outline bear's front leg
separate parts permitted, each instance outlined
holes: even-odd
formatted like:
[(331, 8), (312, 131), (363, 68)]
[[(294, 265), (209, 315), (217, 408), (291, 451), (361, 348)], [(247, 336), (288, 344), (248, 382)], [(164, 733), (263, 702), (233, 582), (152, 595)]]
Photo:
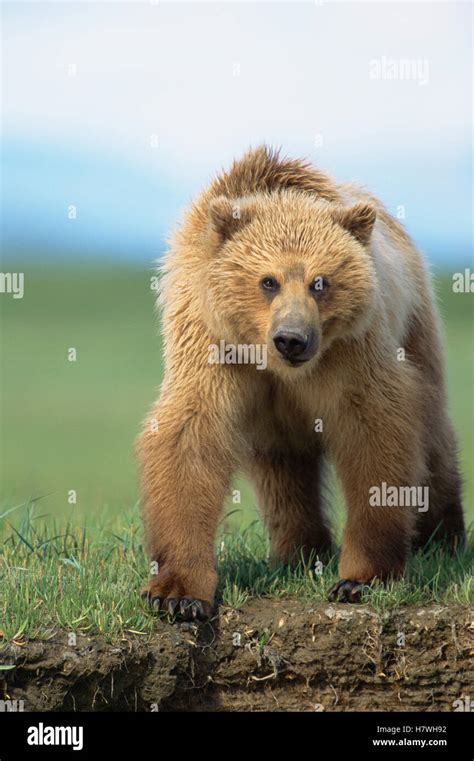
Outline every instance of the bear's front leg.
[(413, 534), (416, 517), (416, 507), (391, 505), (386, 499), (387, 487), (396, 487), (396, 494), (400, 494), (400, 487), (422, 486), (426, 476), (424, 459), (421, 445), (420, 424), (412, 394), (403, 395), (403, 388), (395, 382), (387, 399), (372, 400), (357, 394), (357, 398), (349, 396), (344, 411), (338, 419), (337, 442), (334, 451), (337, 471), (342, 483), (348, 514), (339, 566), (340, 579), (330, 591), (329, 599), (333, 601), (358, 602), (365, 586), (373, 580), (383, 580), (400, 577), (403, 573)]
[(214, 543), (219, 515), (228, 489), (233, 467), (233, 459), (228, 447), (229, 436), (225, 436), (222, 428), (223, 418), (222, 410), (213, 412), (208, 400), (207, 410), (198, 398), (183, 398), (177, 393), (164, 393), (149, 416), (138, 442), (138, 452), (141, 465), (141, 482), (146, 539), (151, 558), (151, 576), (142, 593), (153, 607), (189, 619), (205, 619), (211, 615), (217, 581), (214, 558)]

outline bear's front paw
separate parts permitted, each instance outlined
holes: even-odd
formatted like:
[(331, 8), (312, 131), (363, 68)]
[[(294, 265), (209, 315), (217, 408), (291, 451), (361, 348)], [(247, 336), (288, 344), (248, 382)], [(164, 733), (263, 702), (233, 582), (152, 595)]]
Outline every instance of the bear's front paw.
[(341, 579), (331, 589), (327, 598), (332, 602), (360, 603), (361, 599), (361, 594), (369, 588), (366, 583), (347, 579)]
[(141, 596), (153, 610), (166, 613), (173, 617), (188, 621), (203, 620), (209, 619), (213, 611), (213, 601), (199, 597), (199, 595), (183, 594), (183, 583), (165, 583), (165, 578), (161, 582), (156, 578), (149, 581), (141, 591)]
[(206, 620), (211, 617), (213, 606), (209, 601), (197, 599), (191, 597), (169, 598), (151, 597), (150, 592), (143, 592), (141, 596), (146, 600), (151, 608), (157, 611), (165, 612), (174, 617), (178, 617), (187, 621), (201, 620), (202, 621)]

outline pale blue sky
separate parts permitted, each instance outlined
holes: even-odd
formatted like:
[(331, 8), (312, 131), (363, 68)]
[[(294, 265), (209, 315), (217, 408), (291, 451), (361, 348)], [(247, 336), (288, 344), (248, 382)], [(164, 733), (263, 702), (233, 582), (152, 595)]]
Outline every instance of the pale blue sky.
[[(471, 247), (472, 142), (471, 5), (460, 2), (383, 3), (339, 2), (313, 3), (89, 3), (3, 3), (3, 202), (2, 217), (4, 246), (90, 254), (153, 258), (163, 247), (163, 237), (185, 204), (217, 169), (250, 146), (263, 142), (281, 146), (285, 154), (306, 156), (341, 179), (357, 179), (380, 195), (392, 212), (404, 205), (408, 230), (434, 261), (467, 261)], [(410, 78), (387, 78), (401, 60), (411, 61)], [(67, 220), (68, 205), (77, 205), (77, 221)], [(157, 135), (158, 147), (151, 147), (152, 135)], [(380, 79), (370, 78), (378, 67)]]

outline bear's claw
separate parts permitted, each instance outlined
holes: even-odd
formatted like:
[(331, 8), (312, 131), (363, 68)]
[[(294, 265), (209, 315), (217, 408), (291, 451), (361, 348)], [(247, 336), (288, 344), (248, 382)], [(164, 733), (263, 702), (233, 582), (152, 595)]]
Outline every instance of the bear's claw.
[(141, 596), (151, 608), (157, 611), (164, 612), (173, 617), (178, 617), (187, 621), (193, 621), (198, 620), (203, 621), (211, 617), (212, 611), (212, 606), (208, 601), (197, 599), (191, 597), (173, 598), (167, 598), (153, 597), (150, 592), (144, 591)]
[(361, 593), (369, 588), (367, 584), (361, 582), (348, 579), (341, 579), (332, 587), (327, 598), (332, 602), (360, 603), (361, 599)]

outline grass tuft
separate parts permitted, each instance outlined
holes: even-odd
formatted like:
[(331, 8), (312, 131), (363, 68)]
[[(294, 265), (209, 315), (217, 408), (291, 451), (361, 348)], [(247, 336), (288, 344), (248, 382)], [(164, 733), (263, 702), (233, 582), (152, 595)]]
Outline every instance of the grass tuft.
[[(27, 638), (50, 638), (59, 630), (89, 635), (101, 635), (109, 641), (115, 641), (127, 633), (152, 635), (156, 616), (149, 612), (137, 594), (150, 568), (143, 548), (140, 516), (137, 507), (127, 515), (116, 519), (113, 526), (79, 527), (68, 523), (62, 526), (36, 513), (38, 505), (29, 502), (14, 525), (12, 511), (6, 510), (0, 518), (2, 581), (0, 591), (0, 628), (3, 641), (21, 641)], [(260, 524), (256, 521), (245, 529), (221, 530), (216, 550), (219, 579), (218, 600), (228, 607), (240, 608), (252, 598), (264, 596), (278, 598), (291, 596), (305, 603), (326, 603), (329, 589), (337, 580), (337, 556), (321, 569), (316, 557), (306, 564), (302, 559), (296, 568), (284, 567), (274, 568), (269, 561), (268, 541)], [(364, 597), (364, 601), (380, 612), (404, 605), (426, 605), (432, 603), (470, 605), (473, 600), (472, 572), (474, 556), (474, 542), (470, 543), (451, 558), (440, 544), (433, 544), (427, 552), (415, 554), (410, 560), (404, 580), (372, 588)]]

